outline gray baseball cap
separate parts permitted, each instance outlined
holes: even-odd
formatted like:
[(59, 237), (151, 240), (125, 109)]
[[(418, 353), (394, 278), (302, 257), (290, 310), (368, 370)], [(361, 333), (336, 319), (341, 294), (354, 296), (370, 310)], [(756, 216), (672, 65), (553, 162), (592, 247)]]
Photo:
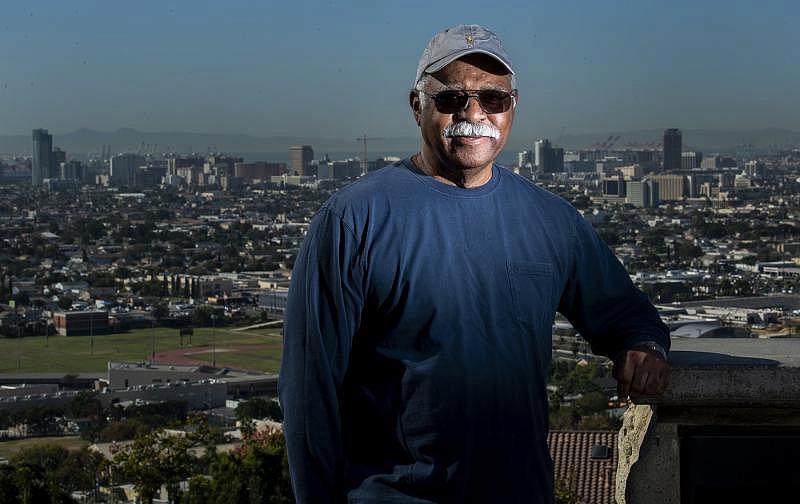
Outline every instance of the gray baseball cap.
[(416, 85), (424, 73), (434, 73), (440, 70), (453, 61), (468, 54), (477, 53), (489, 55), (504, 65), (513, 76), (514, 72), (511, 61), (496, 34), (479, 25), (458, 25), (438, 33), (432, 38), (423, 52), (419, 62), (414, 83)]

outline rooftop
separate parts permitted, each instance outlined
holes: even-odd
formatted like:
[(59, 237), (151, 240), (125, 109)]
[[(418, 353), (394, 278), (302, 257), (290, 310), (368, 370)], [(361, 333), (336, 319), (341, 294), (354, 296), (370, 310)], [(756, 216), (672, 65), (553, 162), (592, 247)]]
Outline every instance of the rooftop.
[(548, 436), (548, 442), (554, 465), (556, 479), (565, 481), (569, 487), (580, 497), (580, 504), (614, 504), (615, 479), (618, 455), (616, 432), (596, 431), (551, 431)]

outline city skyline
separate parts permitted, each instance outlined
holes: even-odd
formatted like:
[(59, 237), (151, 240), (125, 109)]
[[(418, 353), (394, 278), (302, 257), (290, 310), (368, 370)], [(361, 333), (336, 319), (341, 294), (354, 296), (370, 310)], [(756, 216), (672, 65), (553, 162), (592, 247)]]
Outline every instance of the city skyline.
[(447, 7), (412, 1), (405, 9), (356, 2), (334, 3), (310, 2), (297, 6), (203, 3), (176, 2), (160, 6), (124, 6), (93, 2), (65, 6), (55, 2), (6, 7), (0, 26), (0, 51), (7, 68), (0, 80), (0, 135), (22, 134), (41, 127), (60, 135), (83, 127), (104, 131), (131, 128), (143, 131), (197, 131), (260, 136), (354, 137), (363, 134), (385, 137), (415, 137), (417, 133), (406, 100), (420, 52), (434, 31), (462, 22), (480, 22), (499, 34), (512, 57), (519, 77), (520, 102), (510, 144), (528, 143), (532, 138), (556, 138), (562, 134), (649, 129), (800, 129), (793, 105), (800, 101), (800, 71), (792, 61), (791, 21), (800, 8), (787, 2), (773, 2), (770, 9), (739, 2), (672, 3), (667, 5), (618, 2), (608, 5), (532, 5), (512, 1), (490, 11), (468, 1), (455, 16)]

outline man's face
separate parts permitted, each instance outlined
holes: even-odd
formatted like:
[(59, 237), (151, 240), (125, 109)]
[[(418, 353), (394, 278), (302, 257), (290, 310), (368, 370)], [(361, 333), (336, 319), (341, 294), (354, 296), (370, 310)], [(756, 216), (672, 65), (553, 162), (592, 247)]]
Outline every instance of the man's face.
[[(428, 162), (433, 161), (450, 170), (472, 170), (490, 167), (506, 142), (513, 121), (514, 107), (503, 113), (488, 114), (482, 109), (476, 98), (471, 97), (464, 109), (451, 113), (438, 112), (434, 99), (419, 92), (411, 91), (411, 106), (421, 130), (423, 142), (423, 154)], [(487, 55), (473, 54), (452, 62), (438, 72), (427, 77), (427, 81), (422, 89), (425, 93), (434, 94), (447, 89), (476, 91), (489, 89), (511, 91), (511, 76), (501, 64)], [(470, 137), (460, 136), (448, 137), (444, 132), (447, 127), (462, 121), (489, 125), (499, 133), (497, 139), (488, 136)]]

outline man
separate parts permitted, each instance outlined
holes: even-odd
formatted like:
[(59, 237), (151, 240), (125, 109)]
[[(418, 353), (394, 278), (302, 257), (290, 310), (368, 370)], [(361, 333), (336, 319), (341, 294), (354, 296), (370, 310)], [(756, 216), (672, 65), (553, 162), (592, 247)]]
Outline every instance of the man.
[(511, 62), (494, 33), (476, 25), (460, 25), (435, 35), (422, 55), (409, 102), (423, 139), (420, 153), (362, 178), (336, 193), (316, 214), (296, 260), (285, 317), (285, 347), (279, 383), (293, 484), (298, 502), (550, 502), (553, 498), (552, 467), (546, 442), (548, 407), (545, 386), (551, 359), (551, 329), (556, 309), (568, 317), (597, 353), (615, 357), (621, 394), (660, 393), (666, 385), (668, 333), (651, 304), (636, 290), (622, 266), (582, 217), (568, 203), (494, 163), (511, 129), (517, 99)]

